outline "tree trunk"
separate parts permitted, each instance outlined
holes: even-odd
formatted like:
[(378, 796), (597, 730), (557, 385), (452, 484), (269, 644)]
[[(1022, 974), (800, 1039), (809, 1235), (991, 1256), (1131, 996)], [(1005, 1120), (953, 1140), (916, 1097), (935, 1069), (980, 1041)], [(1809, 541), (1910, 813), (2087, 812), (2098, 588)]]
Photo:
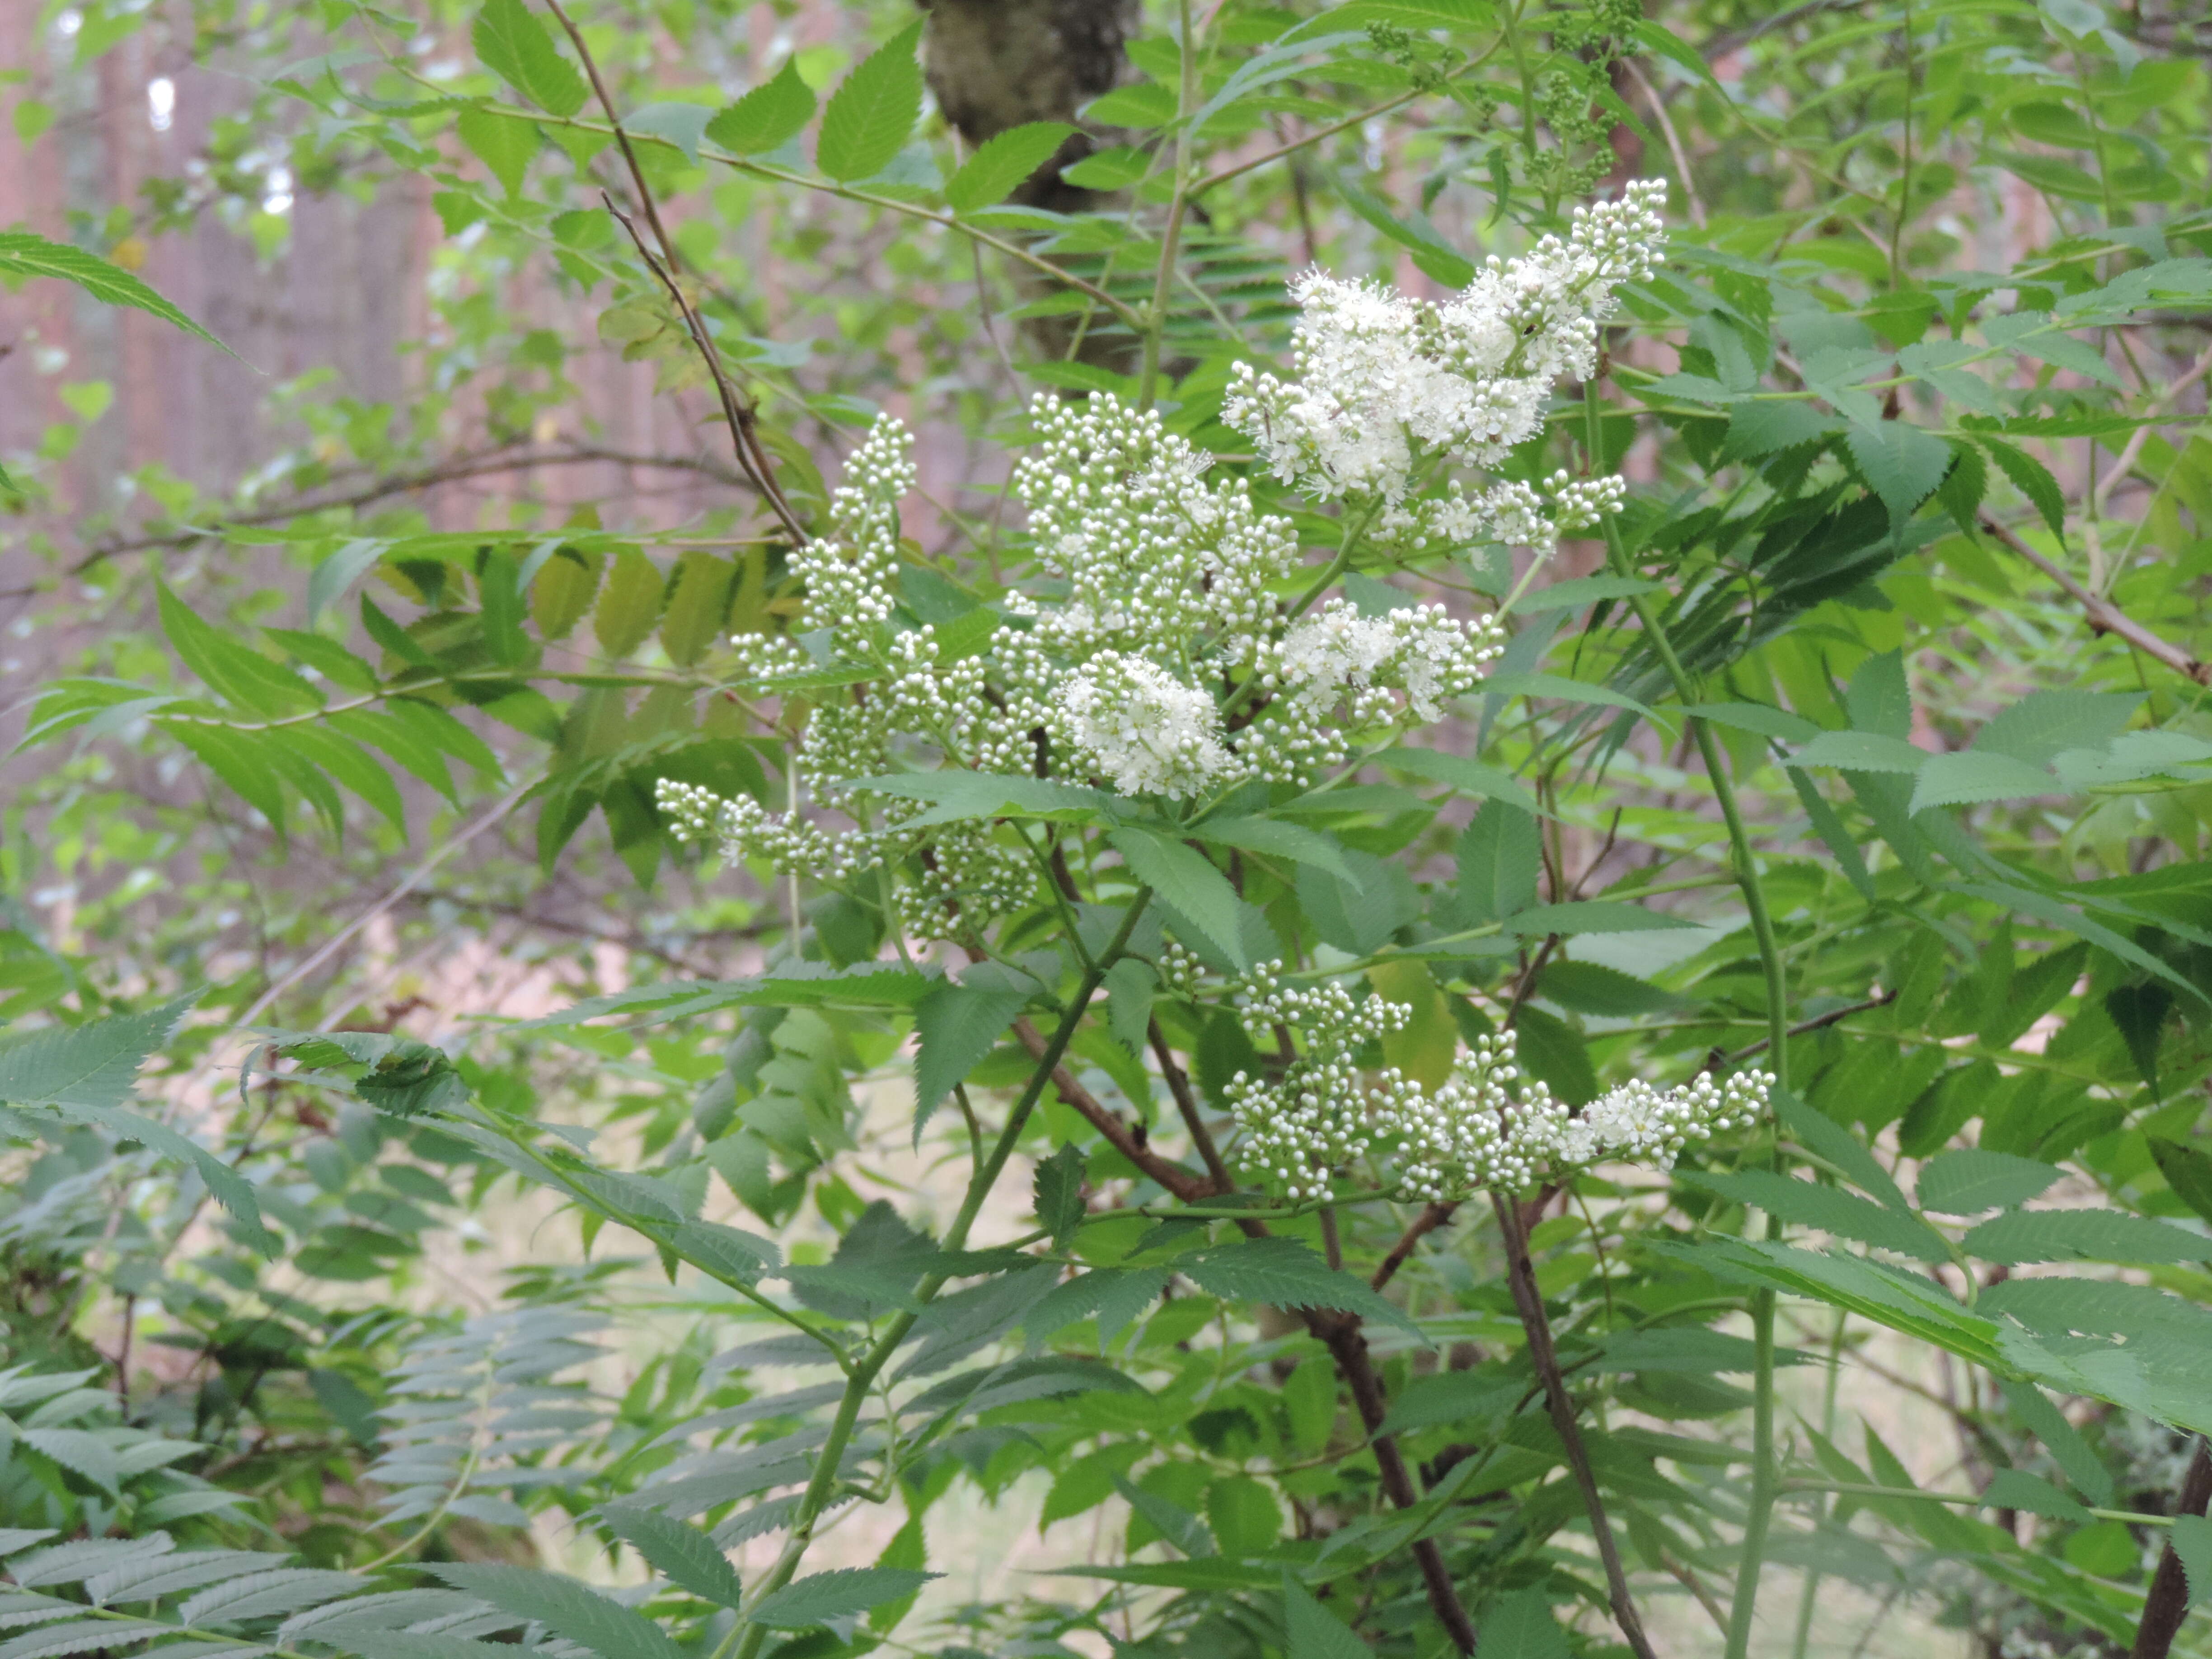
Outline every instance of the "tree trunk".
[[(1079, 123), (1078, 110), (1132, 76), (1125, 44), (1142, 27), (1137, 0), (921, 0), (931, 18), (926, 45), (927, 79), (945, 118), (971, 149), (1012, 128), (1032, 122), (1061, 121), (1079, 126), (1054, 156), (1012, 195), (1013, 203), (1061, 213), (1092, 211), (1115, 204), (1120, 196), (1062, 182), (1058, 171), (1121, 137), (1118, 131)], [(1075, 337), (1076, 318), (1033, 319), (1024, 330), (1031, 349), (1042, 357), (1064, 357)], [(1133, 355), (1131, 343), (1115, 332), (1102, 332), (1093, 318), (1077, 354), (1085, 361), (1123, 369)], [(1049, 280), (1026, 274), (1018, 278), (1027, 298), (1052, 286)]]

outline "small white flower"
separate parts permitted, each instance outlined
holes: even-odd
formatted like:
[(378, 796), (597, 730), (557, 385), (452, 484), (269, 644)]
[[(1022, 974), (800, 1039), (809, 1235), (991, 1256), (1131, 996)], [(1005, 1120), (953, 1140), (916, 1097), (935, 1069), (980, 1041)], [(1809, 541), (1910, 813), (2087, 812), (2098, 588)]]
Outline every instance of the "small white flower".
[(1191, 794), (1237, 771), (1236, 761), (1221, 740), (1218, 710), (1211, 693), (1182, 684), (1146, 659), (1108, 651), (1095, 657), (1066, 684), (1063, 705), (1073, 741), (1086, 760), (1124, 793)]

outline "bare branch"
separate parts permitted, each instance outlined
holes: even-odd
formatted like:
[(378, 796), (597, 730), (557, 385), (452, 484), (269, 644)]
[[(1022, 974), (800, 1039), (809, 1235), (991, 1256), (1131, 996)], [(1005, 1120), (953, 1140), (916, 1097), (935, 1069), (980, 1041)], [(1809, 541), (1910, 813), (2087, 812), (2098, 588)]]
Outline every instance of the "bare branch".
[(2112, 635), (2200, 685), (2212, 685), (2212, 664), (2201, 660), (2137, 623), (2109, 601), (2091, 592), (2011, 530), (1985, 514), (1979, 520), (1983, 531), (2051, 578), (2082, 607), (2094, 632)]
[(752, 404), (733, 383), (704, 321), (678, 280), (682, 261), (659, 215), (658, 204), (594, 58), (578, 28), (557, 0), (547, 3), (577, 52), (623, 157), (641, 206), (660, 252), (657, 260), (630, 219), (603, 192), (606, 208), (629, 235), (641, 260), (670, 293), (716, 388), (739, 465), (756, 485), (797, 546), (805, 546), (810, 540), (776, 483), (772, 462), (760, 443)]
[(1656, 1659), (1633, 1602), (1613, 1534), (1598, 1489), (1571, 1396), (1568, 1393), (1529, 1256), (1527, 1231), (1515, 1200), (1494, 1189), (1491, 1196), (1508, 1252), (1509, 1284), (1525, 1332), (1531, 1364), (1543, 1383), (1549, 1412), (1582, 1497), (1606, 1574), (1612, 1609), (1618, 1625), (1638, 1659)]

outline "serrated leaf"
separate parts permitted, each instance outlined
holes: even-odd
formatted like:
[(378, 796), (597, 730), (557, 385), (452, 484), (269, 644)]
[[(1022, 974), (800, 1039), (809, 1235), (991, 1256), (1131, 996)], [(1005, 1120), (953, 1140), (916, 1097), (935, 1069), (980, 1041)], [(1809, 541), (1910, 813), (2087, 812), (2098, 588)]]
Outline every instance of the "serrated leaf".
[(2035, 767), (2047, 766), (2062, 750), (2077, 748), (2101, 748), (2123, 731), (2142, 701), (2141, 694), (2063, 690), (2035, 691), (2009, 702), (1975, 735), (1972, 750), (2008, 756)]
[(1930, 757), (1929, 753), (1898, 737), (1869, 731), (1853, 730), (1825, 732), (1790, 757), (1792, 766), (1832, 768), (1846, 771), (1917, 773)]
[(943, 1575), (891, 1566), (834, 1570), (798, 1579), (764, 1598), (750, 1613), (753, 1621), (775, 1629), (804, 1630), (858, 1616), (872, 1607), (912, 1595), (926, 1583)]
[(1114, 1486), (1134, 1513), (1165, 1541), (1189, 1559), (1209, 1559), (1217, 1553), (1212, 1539), (1198, 1516), (1164, 1494), (1132, 1483), (1118, 1472), (1112, 1476)]
[(715, 1223), (691, 1220), (684, 1222), (666, 1236), (669, 1245), (685, 1258), (707, 1267), (719, 1274), (746, 1283), (781, 1266), (781, 1252), (773, 1243), (742, 1230)]
[(269, 718), (316, 708), (323, 702), (313, 686), (290, 669), (240, 643), (181, 602), (165, 582), (156, 582), (157, 606), (163, 633), (190, 670), (217, 695), (241, 708)]
[(1108, 970), (1103, 985), (1108, 995), (1108, 1023), (1110, 1032), (1133, 1055), (1142, 1056), (1147, 1047), (1152, 1005), (1158, 991), (1158, 976), (1151, 964), (1133, 957), (1124, 957)]
[(1860, 1315), (1877, 1323), (1936, 1344), (1980, 1364), (2002, 1368), (1996, 1322), (1962, 1307), (1939, 1285), (1922, 1278), (1851, 1255), (1832, 1255), (1775, 1242), (1715, 1237), (1692, 1245), (1654, 1239), (1644, 1248), (1711, 1272), (1732, 1282), (1777, 1288)]
[(2189, 1603), (2193, 1608), (2212, 1601), (2212, 1519), (2187, 1514), (2175, 1516), (2170, 1536), (2172, 1547), (2183, 1566), (2189, 1594)]
[(1987, 1507), (2018, 1510), (2072, 1524), (2085, 1524), (2092, 1518), (2087, 1508), (2039, 1476), (2018, 1469), (2007, 1468), (1997, 1470), (1981, 1496)]
[(368, 1589), (369, 1582), (350, 1572), (314, 1568), (281, 1568), (237, 1577), (198, 1592), (178, 1607), (178, 1617), (187, 1624), (233, 1624), (287, 1614)]
[(567, 1577), (519, 1566), (488, 1564), (424, 1563), (424, 1568), (448, 1583), (506, 1612), (538, 1621), (606, 1659), (683, 1659), (682, 1651), (658, 1623)]
[(2212, 1223), (2212, 1157), (2202, 1150), (2160, 1137), (2148, 1137), (2148, 1145), (2154, 1158), (2177, 1197), (2203, 1218)]
[(1448, 785), (1463, 793), (1498, 801), (1532, 815), (1539, 811), (1539, 804), (1529, 792), (1501, 769), (1466, 757), (1443, 752), (1400, 747), (1386, 750), (1374, 758), (1379, 764)]
[(1160, 901), (1197, 929), (1240, 972), (1250, 967), (1239, 916), (1241, 902), (1224, 876), (1206, 857), (1171, 836), (1133, 826), (1114, 830), (1109, 837), (1138, 879), (1152, 889)]
[(588, 96), (582, 75), (556, 50), (548, 32), (521, 0), (487, 0), (471, 28), (471, 40), (479, 62), (532, 101), (558, 118), (574, 116)]
[(1032, 1181), (1036, 1217), (1058, 1248), (1064, 1248), (1074, 1235), (1086, 1211), (1083, 1190), (1087, 1160), (1081, 1149), (1072, 1143), (1061, 1146), (1052, 1156), (1037, 1163)]
[(264, 1571), (282, 1565), (289, 1557), (265, 1553), (221, 1549), (179, 1552), (132, 1559), (120, 1566), (85, 1578), (84, 1593), (96, 1604), (105, 1605), (153, 1600), (254, 1571)]
[(999, 1042), (1029, 999), (1025, 992), (947, 982), (930, 991), (916, 1006), (915, 1013), (917, 1038), (915, 1133), (919, 1132), (939, 1104)]
[(643, 1506), (617, 1504), (604, 1506), (598, 1513), (610, 1530), (629, 1543), (670, 1582), (722, 1607), (734, 1609), (741, 1606), (743, 1588), (737, 1571), (706, 1534), (682, 1522)]
[(1060, 121), (1027, 122), (999, 133), (981, 145), (945, 185), (944, 196), (957, 212), (966, 214), (998, 204), (1017, 189), (1057, 153), (1075, 128)]
[(1117, 799), (1100, 790), (1041, 779), (949, 769), (928, 773), (893, 774), (854, 780), (849, 787), (897, 798), (933, 802), (931, 810), (904, 821), (904, 828), (925, 827), (982, 817), (1029, 817), (1048, 821), (1085, 821), (1112, 811)]
[(1372, 1659), (1369, 1645), (1345, 1628), (1345, 1625), (1289, 1573), (1283, 1573), (1283, 1651), (1289, 1659)]
[(1565, 1633), (1552, 1613), (1547, 1595), (1540, 1587), (1516, 1591), (1498, 1600), (1483, 1618), (1475, 1659), (1569, 1659), (1571, 1650)]
[(0, 276), (16, 277), (50, 277), (69, 282), (101, 303), (138, 309), (153, 315), (236, 356), (227, 345), (135, 276), (95, 254), (24, 230), (0, 230)]
[(1206, 842), (1282, 858), (1325, 871), (1350, 881), (1355, 878), (1344, 859), (1342, 849), (1332, 837), (1305, 827), (1273, 819), (1248, 817), (1228, 817), (1206, 820), (1192, 829), (1193, 836)]
[(2045, 465), (2020, 448), (1978, 432), (1976, 438), (2016, 488), (2034, 505), (2054, 535), (2063, 540), (2065, 515), (2064, 493)]
[(84, 1654), (125, 1647), (170, 1631), (173, 1626), (134, 1620), (87, 1620), (66, 1624), (54, 1625), (0, 1643), (0, 1659), (64, 1659), (64, 1656)]
[(2004, 1265), (2081, 1261), (2146, 1265), (2174, 1264), (2212, 1260), (2212, 1239), (2175, 1225), (2112, 1210), (2081, 1208), (2033, 1211), (2011, 1210), (1971, 1230), (1963, 1241), (1963, 1249), (1979, 1259)]
[(1971, 750), (1929, 755), (1918, 771), (1906, 811), (1911, 815), (1939, 806), (2027, 798), (2060, 793), (2061, 786), (2050, 772), (2004, 754)]
[(1871, 427), (1853, 420), (1846, 425), (1844, 438), (1853, 459), (1888, 510), (1893, 525), (1902, 525), (1942, 483), (1952, 465), (1951, 448), (1936, 435), (1903, 421), (1884, 420)]
[(1937, 492), (1938, 499), (1960, 532), (1972, 538), (1979, 532), (1978, 513), (1987, 490), (1987, 467), (1980, 451), (1968, 441), (1948, 440), (1954, 460)]
[(671, 660), (680, 666), (689, 666), (701, 658), (723, 632), (737, 573), (734, 563), (698, 549), (688, 550), (680, 556), (660, 624), (659, 637)]
[(520, 194), (528, 165), (540, 147), (540, 134), (532, 123), (511, 118), (485, 108), (462, 110), (456, 121), (456, 131), (467, 149), (486, 165), (510, 198)]
[(1390, 1323), (1419, 1336), (1419, 1328), (1399, 1309), (1360, 1279), (1330, 1267), (1302, 1242), (1286, 1237), (1271, 1237), (1217, 1247), (1175, 1259), (1174, 1268), (1209, 1292), (1227, 1300), (1257, 1302), (1284, 1308), (1318, 1308), (1352, 1312)]
[(660, 572), (644, 554), (629, 548), (616, 556), (593, 613), (593, 633), (603, 652), (611, 658), (623, 658), (651, 634), (666, 600), (666, 584)]
[(1924, 1224), (1908, 1215), (1840, 1190), (1766, 1171), (1749, 1170), (1729, 1174), (1685, 1170), (1677, 1173), (1676, 1180), (1762, 1211), (1794, 1224), (1810, 1227), (1927, 1261), (1950, 1260), (1944, 1240)]
[(2040, 1194), (2060, 1178), (2063, 1171), (2048, 1163), (1972, 1147), (1950, 1152), (1936, 1158), (1920, 1170), (1916, 1192), (1922, 1208), (1949, 1215), (1970, 1215), (1994, 1209), (2010, 1208)]
[(16, 1585), (28, 1589), (77, 1583), (93, 1573), (116, 1569), (134, 1559), (165, 1554), (173, 1548), (173, 1540), (165, 1533), (156, 1533), (144, 1538), (131, 1540), (84, 1540), (55, 1546), (10, 1561), (7, 1571)]
[(1790, 1090), (1778, 1085), (1771, 1093), (1778, 1122), (1806, 1148), (1866, 1193), (1900, 1214), (1910, 1214), (1910, 1206), (1891, 1175), (1851, 1132), (1808, 1104)]
[(815, 94), (798, 72), (795, 58), (787, 58), (780, 71), (769, 81), (751, 89), (713, 118), (704, 130), (704, 137), (712, 143), (737, 155), (748, 155), (775, 150), (797, 135), (811, 118), (817, 106)]
[(143, 1012), (112, 1016), (78, 1025), (41, 1030), (0, 1051), (0, 1101), (20, 1106), (55, 1105), (105, 1108), (118, 1106), (131, 1097), (137, 1073), (147, 1059), (166, 1042), (185, 1012), (198, 1000), (195, 991)]
[(337, 1627), (331, 1630), (331, 1644), (365, 1659), (514, 1659), (516, 1644), (487, 1642), (457, 1634)]
[(109, 1492), (117, 1493), (120, 1477), (112, 1448), (101, 1437), (87, 1431), (63, 1428), (31, 1428), (21, 1432), (22, 1443)]
[(1484, 803), (1458, 841), (1456, 851), (1459, 920), (1468, 924), (1501, 921), (1529, 907), (1534, 902), (1540, 865), (1540, 846), (1535, 818), (1528, 812), (1495, 799)]
[(815, 159), (817, 168), (832, 180), (851, 182), (869, 178), (889, 166), (905, 145), (921, 112), (923, 81), (915, 54), (923, 25), (918, 21), (899, 33), (857, 66), (833, 94), (824, 111)]

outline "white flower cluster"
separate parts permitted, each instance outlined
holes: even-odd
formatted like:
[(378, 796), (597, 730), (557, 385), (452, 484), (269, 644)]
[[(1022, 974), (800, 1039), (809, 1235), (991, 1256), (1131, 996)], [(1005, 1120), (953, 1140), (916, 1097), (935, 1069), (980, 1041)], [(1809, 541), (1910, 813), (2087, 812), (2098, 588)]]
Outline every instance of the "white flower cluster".
[[(1505, 637), (1496, 620), (1468, 623), (1431, 604), (1364, 616), (1347, 600), (1298, 593), (1301, 548), (1290, 520), (1259, 512), (1243, 478), (1212, 475), (1210, 459), (1151, 414), (1098, 394), (1078, 406), (1048, 394), (1032, 405), (1036, 446), (1013, 474), (1044, 581), (1034, 592), (994, 597), (941, 633), (908, 604), (899, 514), (915, 481), (910, 434), (885, 416), (852, 458), (831, 504), (832, 535), (790, 554), (805, 599), (789, 634), (735, 641), (743, 679), (805, 711), (785, 813), (665, 782), (659, 800), (678, 828), (781, 871), (845, 882), (880, 870), (906, 932), (925, 938), (962, 936), (1036, 893), (1034, 857), (1012, 831), (983, 819), (912, 829), (920, 805), (864, 786), (873, 776), (933, 768), (1105, 784), (1122, 794), (1200, 799), (1255, 781), (1303, 786), (1476, 687)], [(1507, 264), (1493, 260), (1464, 294), (1438, 306), (1313, 273), (1299, 279), (1298, 379), (1287, 384), (1243, 371), (1225, 410), (1279, 473), (1324, 500), (1356, 490), (1373, 499), (1372, 525), (1389, 535), (1431, 528), (1458, 541), (1501, 532), (1540, 546), (1620, 507), (1620, 481), (1568, 479), (1409, 497), (1416, 467), (1432, 459), (1487, 467), (1540, 428), (1553, 379), (1589, 370), (1616, 285), (1648, 270), (1659, 244), (1659, 185), (1577, 214), (1572, 233)]]
[[(1330, 1170), (1378, 1146), (1394, 1148), (1397, 1188), (1411, 1199), (1444, 1202), (1483, 1188), (1518, 1190), (1542, 1178), (1620, 1158), (1668, 1168), (1684, 1148), (1725, 1130), (1752, 1126), (1765, 1110), (1772, 1075), (1751, 1071), (1719, 1082), (1703, 1073), (1690, 1084), (1663, 1091), (1638, 1079), (1616, 1088), (1577, 1114), (1519, 1066), (1513, 1031), (1480, 1038), (1443, 1084), (1431, 1091), (1389, 1067), (1365, 1083), (1349, 1061), (1361, 1042), (1391, 1027), (1372, 1013), (1353, 1018), (1349, 997), (1328, 1007), (1341, 1041), (1289, 1068), (1279, 1083), (1238, 1075), (1230, 1091), (1247, 1164), (1294, 1200), (1324, 1195)], [(1311, 1003), (1277, 1000), (1307, 1018), (1318, 1012)], [(1244, 1014), (1249, 1026), (1255, 1013), (1272, 1005), (1255, 997)], [(1369, 1008), (1394, 1007), (1371, 1000)]]
[(1638, 1160), (1668, 1169), (1686, 1146), (1730, 1128), (1750, 1127), (1765, 1109), (1773, 1076), (1756, 1072), (1739, 1073), (1721, 1083), (1702, 1073), (1691, 1083), (1662, 1091), (1639, 1079), (1618, 1086), (1577, 1114), (1518, 1067), (1516, 1034), (1510, 1030), (1481, 1039), (1433, 1093), (1404, 1084), (1389, 1090), (1378, 1114), (1379, 1127), (1397, 1138), (1400, 1180), (1409, 1194), (1433, 1200), (1480, 1188), (1521, 1188), (1543, 1175), (1559, 1175), (1612, 1159)]
[(1237, 365), (1223, 418), (1253, 440), (1277, 477), (1323, 499), (1351, 495), (1374, 497), (1387, 509), (1379, 528), (1420, 541), (1433, 534), (1459, 544), (1483, 538), (1528, 544), (1547, 553), (1561, 532), (1618, 506), (1620, 496), (1605, 486), (1556, 495), (1549, 514), (1526, 486), (1508, 485), (1407, 505), (1418, 465), (1426, 459), (1487, 470), (1540, 428), (1553, 383), (1565, 374), (1585, 378), (1595, 370), (1600, 327), (1616, 311), (1618, 285), (1649, 275), (1663, 244), (1664, 181), (1632, 182), (1620, 200), (1577, 209), (1567, 240), (1549, 237), (1510, 263), (1492, 257), (1464, 292), (1442, 303), (1413, 300), (1383, 285), (1306, 272), (1291, 285), (1303, 314), (1295, 333), (1295, 377), (1288, 381)]
[[(1247, 1167), (1262, 1180), (1273, 1180), (1293, 1200), (1321, 1196), (1328, 1190), (1330, 1170), (1364, 1154), (1369, 1146), (1368, 1090), (1354, 1059), (1368, 1042), (1406, 1028), (1413, 1010), (1372, 994), (1356, 999), (1340, 980), (1328, 980), (1308, 990), (1283, 984), (1281, 961), (1273, 961), (1231, 983), (1231, 1000), (1248, 1035), (1261, 1042), (1295, 1034), (1296, 1054), (1275, 1080), (1240, 1071), (1227, 1087), (1232, 1116), (1242, 1132), (1239, 1152)], [(1399, 1076), (1394, 1068), (1382, 1073), (1386, 1088), (1395, 1085)]]
[[(746, 796), (726, 800), (696, 786), (660, 780), (656, 802), (680, 836), (717, 842), (726, 857), (762, 859), (777, 871), (820, 880), (849, 880), (880, 866), (889, 870), (894, 908), (902, 931), (924, 939), (946, 936), (1018, 904), (1035, 890), (1036, 870), (1024, 850), (995, 839), (988, 827), (958, 823), (920, 832), (902, 828), (918, 804), (852, 788), (854, 781), (897, 769), (893, 751), (901, 739), (919, 738), (967, 762), (985, 748), (1025, 756), (1030, 748), (1025, 728), (986, 696), (989, 665), (974, 657), (947, 662), (933, 626), (896, 631), (900, 501), (915, 484), (911, 434), (895, 419), (881, 417), (850, 461), (830, 506), (834, 535), (793, 552), (792, 567), (805, 583), (802, 611), (791, 636), (738, 636), (739, 673), (769, 690), (805, 691), (812, 705), (793, 763), (799, 790), (809, 802), (843, 812), (861, 826), (835, 835), (797, 810), (778, 816)], [(809, 686), (823, 671), (860, 665), (875, 672), (848, 696)]]
[(1105, 650), (1094, 657), (1067, 680), (1062, 708), (1075, 747), (1124, 795), (1152, 793), (1189, 797), (1239, 769), (1220, 736), (1218, 708), (1210, 691), (1182, 683), (1145, 657)]

